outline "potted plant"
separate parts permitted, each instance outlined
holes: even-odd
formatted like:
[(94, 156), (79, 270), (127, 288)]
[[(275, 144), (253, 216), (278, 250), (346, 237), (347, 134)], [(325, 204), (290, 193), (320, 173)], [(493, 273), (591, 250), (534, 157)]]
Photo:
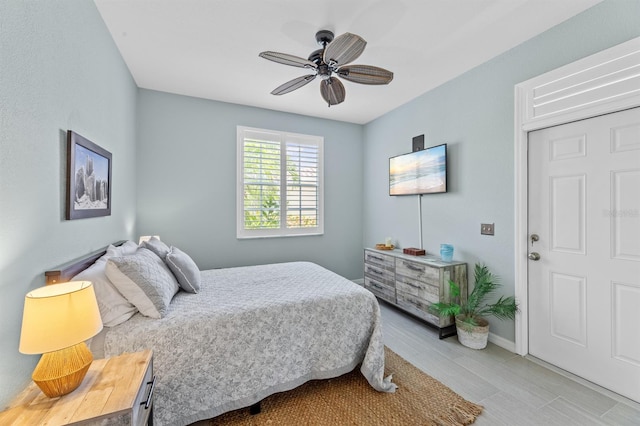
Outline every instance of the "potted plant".
[(518, 308), (514, 296), (506, 297), (502, 296), (493, 304), (486, 303), (485, 299), (501, 286), (499, 278), (490, 272), (484, 264), (476, 263), (474, 272), (475, 284), (465, 303), (459, 304), (460, 288), (455, 282), (449, 280), (450, 290), (450, 302), (446, 303), (441, 302), (432, 304), (429, 308), (430, 312), (441, 317), (453, 316), (455, 317), (458, 340), (465, 346), (475, 349), (483, 349), (487, 345), (489, 330), (489, 322), (483, 317), (492, 315), (499, 319), (514, 319)]

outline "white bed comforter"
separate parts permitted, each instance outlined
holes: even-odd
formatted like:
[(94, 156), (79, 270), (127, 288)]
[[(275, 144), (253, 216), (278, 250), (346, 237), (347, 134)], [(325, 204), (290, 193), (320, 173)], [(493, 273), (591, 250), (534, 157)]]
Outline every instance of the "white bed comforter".
[(289, 263), (202, 271), (202, 288), (199, 294), (178, 293), (172, 301), (167, 316), (161, 319), (151, 319), (138, 314), (119, 326), (107, 329), (104, 338), (104, 355), (109, 356), (151, 348), (154, 353), (154, 367), (157, 378), (154, 408), (154, 420), (157, 425), (184, 425), (253, 404), (274, 393), (292, 389), (309, 380), (336, 377), (352, 370), (361, 363), (361, 371), (373, 388), (393, 393), (395, 386), (388, 378), (384, 379), (384, 351), (378, 302), (370, 292), (344, 278), (313, 263), (295, 262)]

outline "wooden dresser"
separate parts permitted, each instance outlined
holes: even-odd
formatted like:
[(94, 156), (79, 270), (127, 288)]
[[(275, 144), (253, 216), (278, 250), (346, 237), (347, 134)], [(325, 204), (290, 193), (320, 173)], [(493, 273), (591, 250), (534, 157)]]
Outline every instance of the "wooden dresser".
[(364, 252), (364, 286), (378, 297), (417, 317), (438, 329), (441, 338), (455, 334), (455, 321), (451, 318), (441, 318), (428, 312), (428, 307), (433, 303), (450, 301), (450, 290), (448, 282), (452, 280), (460, 286), (461, 292), (461, 300), (466, 302), (467, 294), (467, 264), (462, 262), (444, 262), (437, 256), (413, 256), (403, 254), (401, 250), (381, 250), (366, 248)]

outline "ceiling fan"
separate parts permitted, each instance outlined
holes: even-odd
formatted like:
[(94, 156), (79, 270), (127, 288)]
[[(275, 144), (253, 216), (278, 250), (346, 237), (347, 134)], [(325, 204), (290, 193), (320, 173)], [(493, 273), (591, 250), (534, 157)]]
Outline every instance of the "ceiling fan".
[(311, 82), (318, 76), (322, 79), (320, 87), (322, 96), (329, 106), (339, 104), (345, 100), (345, 88), (337, 76), (356, 83), (375, 85), (388, 84), (393, 78), (393, 73), (385, 69), (368, 65), (347, 65), (361, 55), (366, 45), (366, 41), (358, 35), (347, 33), (341, 35), (334, 39), (334, 33), (328, 30), (321, 30), (316, 33), (316, 40), (323, 48), (313, 51), (308, 59), (288, 54), (270, 51), (261, 52), (259, 56), (266, 59), (283, 64), (312, 70), (314, 73), (296, 78), (281, 85), (272, 91), (272, 95), (282, 95), (298, 89)]

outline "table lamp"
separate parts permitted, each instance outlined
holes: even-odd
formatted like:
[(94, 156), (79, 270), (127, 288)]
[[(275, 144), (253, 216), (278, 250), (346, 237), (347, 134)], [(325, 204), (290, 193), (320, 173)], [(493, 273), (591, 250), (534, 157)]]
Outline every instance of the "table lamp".
[(154, 236), (148, 235), (146, 236), (140, 236), (139, 239), (139, 244), (141, 244), (143, 242), (148, 241), (152, 238), (156, 238), (156, 239), (160, 240), (160, 237), (157, 235), (152, 235)]
[(84, 342), (101, 331), (103, 326), (92, 283), (88, 281), (75, 281), (37, 288), (26, 295), (25, 299), (19, 351), (25, 354), (43, 354), (32, 375), (32, 379), (47, 396), (52, 398), (70, 393), (81, 384), (93, 360), (91, 352)]

